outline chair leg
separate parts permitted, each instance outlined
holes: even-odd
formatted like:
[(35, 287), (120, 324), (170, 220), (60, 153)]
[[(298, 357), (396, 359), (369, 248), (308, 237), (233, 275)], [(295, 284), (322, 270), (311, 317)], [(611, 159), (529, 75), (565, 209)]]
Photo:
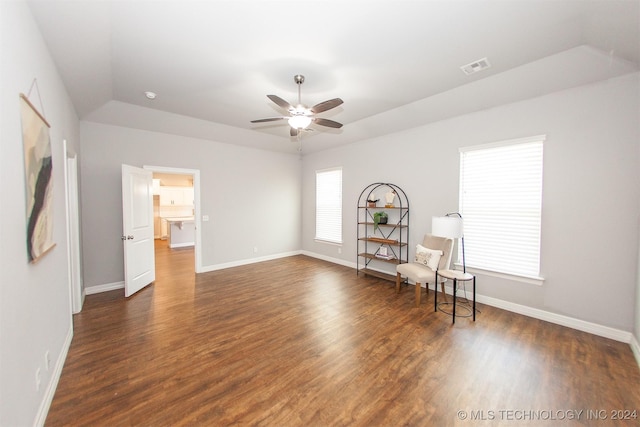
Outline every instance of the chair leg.
[(398, 293), (400, 292), (401, 280), (401, 273), (397, 273), (396, 282), (396, 292)]
[[(445, 302), (447, 301), (445, 289), (445, 283), (443, 282), (441, 282), (441, 288), (443, 296), (444, 303)], [(436, 286), (437, 288), (437, 285)]]
[(420, 306), (421, 294), (421, 284), (418, 282), (416, 282), (415, 287), (415, 299), (416, 307), (418, 307)]

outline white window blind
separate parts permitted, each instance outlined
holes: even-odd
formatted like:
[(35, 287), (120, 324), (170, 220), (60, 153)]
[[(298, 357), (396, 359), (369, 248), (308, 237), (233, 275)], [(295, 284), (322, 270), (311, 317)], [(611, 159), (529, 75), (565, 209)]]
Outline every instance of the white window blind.
[(460, 149), (460, 212), (464, 219), (465, 257), (467, 266), (492, 271), (528, 277), (538, 277), (540, 272), (540, 241), (543, 162), (543, 146), (544, 136), (534, 137)]
[(326, 241), (336, 243), (342, 243), (342, 168), (316, 171), (316, 240)]

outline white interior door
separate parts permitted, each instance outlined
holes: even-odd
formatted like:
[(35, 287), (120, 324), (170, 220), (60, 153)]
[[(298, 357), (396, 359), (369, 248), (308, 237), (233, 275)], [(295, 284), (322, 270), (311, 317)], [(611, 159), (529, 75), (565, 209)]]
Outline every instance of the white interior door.
[(153, 194), (152, 171), (147, 170), (127, 165), (122, 165), (123, 224), (123, 232), (125, 283), (125, 296), (129, 297), (155, 280), (154, 235), (153, 212)]

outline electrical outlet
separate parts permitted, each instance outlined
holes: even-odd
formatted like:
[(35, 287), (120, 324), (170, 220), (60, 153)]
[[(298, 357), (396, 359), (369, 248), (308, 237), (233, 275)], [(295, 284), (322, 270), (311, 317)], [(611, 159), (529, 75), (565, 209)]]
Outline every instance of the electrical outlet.
[(253, 249), (253, 253), (258, 253), (258, 248), (256, 245)]
[(47, 371), (49, 371), (51, 366), (51, 359), (49, 350), (48, 349), (45, 353), (44, 357), (45, 359), (45, 367)]
[(338, 254), (342, 254), (342, 248), (339, 247), (338, 250)]
[(40, 368), (37, 368), (35, 375), (35, 379), (36, 391), (39, 391), (40, 389), (41, 382), (40, 373)]

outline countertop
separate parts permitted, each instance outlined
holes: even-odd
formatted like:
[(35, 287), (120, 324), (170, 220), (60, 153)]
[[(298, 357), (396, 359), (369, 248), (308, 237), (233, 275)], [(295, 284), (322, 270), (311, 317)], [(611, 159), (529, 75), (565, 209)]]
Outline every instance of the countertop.
[(187, 217), (163, 217), (161, 218), (165, 220), (168, 222), (193, 222), (194, 220), (194, 216), (191, 216)]

